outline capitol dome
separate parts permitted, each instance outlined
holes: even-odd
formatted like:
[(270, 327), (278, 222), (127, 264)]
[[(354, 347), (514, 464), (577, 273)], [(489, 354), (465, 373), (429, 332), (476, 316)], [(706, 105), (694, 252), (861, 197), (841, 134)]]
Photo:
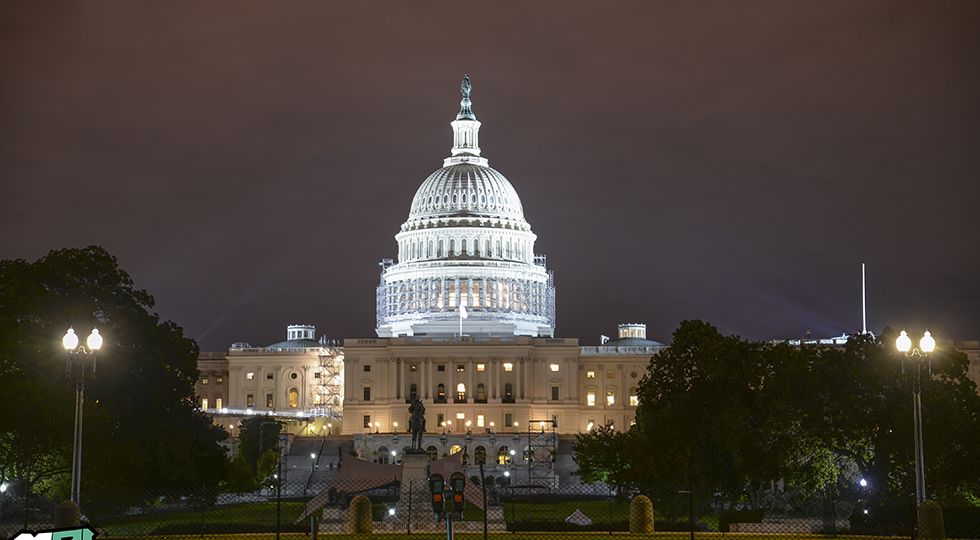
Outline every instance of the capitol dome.
[(534, 254), (535, 236), (525, 218), (521, 202), (516, 190), (503, 174), (490, 167), (479, 146), (479, 122), (471, 109), (469, 77), (465, 77), (461, 89), (460, 111), (451, 123), (454, 139), (451, 155), (421, 185), (414, 196), (408, 217), (395, 237), (398, 245), (398, 260), (382, 260), (382, 273), (377, 292), (377, 332), (380, 337), (467, 334), (551, 336), (554, 332), (554, 284), (544, 256)]
[(466, 215), (492, 217), (503, 217), (524, 222), (523, 210), (519, 197), (515, 189), (503, 175), (491, 167), (472, 163), (458, 163), (443, 167), (430, 175), (422, 184), (413, 198), (409, 220), (424, 218)]

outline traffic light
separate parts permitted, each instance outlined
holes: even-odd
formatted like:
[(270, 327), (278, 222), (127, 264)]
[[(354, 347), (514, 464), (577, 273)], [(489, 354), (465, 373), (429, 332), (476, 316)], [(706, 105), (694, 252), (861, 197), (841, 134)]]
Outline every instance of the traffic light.
[(450, 477), (450, 485), (452, 493), (452, 502), (454, 511), (461, 514), (463, 512), (465, 504), (464, 498), (465, 476), (459, 472), (454, 472)]
[(445, 502), (444, 496), (445, 486), (444, 477), (440, 474), (436, 473), (431, 475), (429, 478), (429, 484), (431, 497), (431, 501), (434, 512), (439, 515), (443, 514)]

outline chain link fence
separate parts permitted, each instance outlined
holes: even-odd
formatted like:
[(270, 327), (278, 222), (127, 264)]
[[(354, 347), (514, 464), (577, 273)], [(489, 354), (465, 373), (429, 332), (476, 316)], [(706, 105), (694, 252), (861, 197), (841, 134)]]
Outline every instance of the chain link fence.
[[(920, 520), (935, 520), (935, 514), (918, 518), (912, 507), (871, 509), (854, 503), (814, 504), (792, 513), (748, 509), (698, 510), (692, 527), (687, 515), (665, 515), (645, 499), (623, 495), (604, 485), (574, 485), (566, 487), (510, 485), (502, 480), (471, 475), (467, 480), (465, 509), (452, 526), (460, 538), (497, 537), (516, 538), (575, 538), (648, 535), (669, 538), (824, 538), (940, 538), (980, 539), (980, 508), (943, 508), (942, 526)], [(296, 478), (244, 493), (205, 487), (180, 493), (153, 493), (93, 488), (83, 492), (81, 515), (103, 538), (237, 538), (292, 539), (347, 535), (392, 537), (402, 535), (424, 538), (446, 538), (446, 523), (433, 513), (428, 482), (418, 479), (404, 482), (396, 478), (329, 479)], [(34, 530), (49, 527), (55, 503), (37, 495), (25, 502), (14, 492), (4, 493), (0, 514), (3, 537), (9, 537), (26, 526)], [(679, 492), (675, 507), (683, 507), (688, 495)]]

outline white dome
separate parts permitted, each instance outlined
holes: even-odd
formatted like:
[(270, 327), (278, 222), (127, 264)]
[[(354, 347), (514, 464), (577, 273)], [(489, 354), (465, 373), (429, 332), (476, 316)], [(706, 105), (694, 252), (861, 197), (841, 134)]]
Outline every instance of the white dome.
[(426, 218), (464, 216), (493, 217), (507, 218), (524, 221), (523, 210), (518, 194), (509, 181), (500, 173), (491, 167), (470, 163), (458, 163), (441, 168), (430, 175), (422, 184), (414, 196), (408, 221)]
[(479, 146), (479, 123), (471, 108), (469, 78), (464, 78), (459, 113), (451, 124), (453, 131), (453, 144), (451, 156), (443, 160), (443, 166), (428, 176), (414, 195), (408, 219), (394, 237), (398, 246), (397, 261), (384, 258), (377, 293), (377, 332), (380, 337), (424, 335), (439, 336), (459, 334), (553, 336), (555, 325), (555, 291), (552, 273), (547, 269), (545, 257), (534, 253), (535, 236), (524, 216), (521, 201), (515, 189), (502, 174), (490, 167)]

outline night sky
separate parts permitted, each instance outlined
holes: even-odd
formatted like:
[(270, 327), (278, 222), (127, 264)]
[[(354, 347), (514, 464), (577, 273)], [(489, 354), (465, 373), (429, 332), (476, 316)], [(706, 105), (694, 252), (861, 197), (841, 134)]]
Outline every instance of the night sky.
[(868, 328), (903, 327), (957, 340), (980, 337), (980, 2), (788, 1), (765, 2), (177, 2), (3, 2), (0, 8), (0, 258), (36, 258), (55, 248), (103, 245), (157, 301), (160, 314), (178, 323), (208, 351), (242, 339), (259, 346), (285, 338), (286, 323), (311, 323), (330, 338), (373, 337), (378, 260), (397, 255), (393, 236), (407, 216), (413, 193), (449, 152), (461, 76), (470, 74), (484, 157), (513, 183), (557, 281), (558, 334), (592, 344), (626, 320), (649, 323), (649, 337), (666, 341), (681, 319), (698, 318), (748, 338), (827, 337), (860, 330), (860, 262), (868, 262)]

